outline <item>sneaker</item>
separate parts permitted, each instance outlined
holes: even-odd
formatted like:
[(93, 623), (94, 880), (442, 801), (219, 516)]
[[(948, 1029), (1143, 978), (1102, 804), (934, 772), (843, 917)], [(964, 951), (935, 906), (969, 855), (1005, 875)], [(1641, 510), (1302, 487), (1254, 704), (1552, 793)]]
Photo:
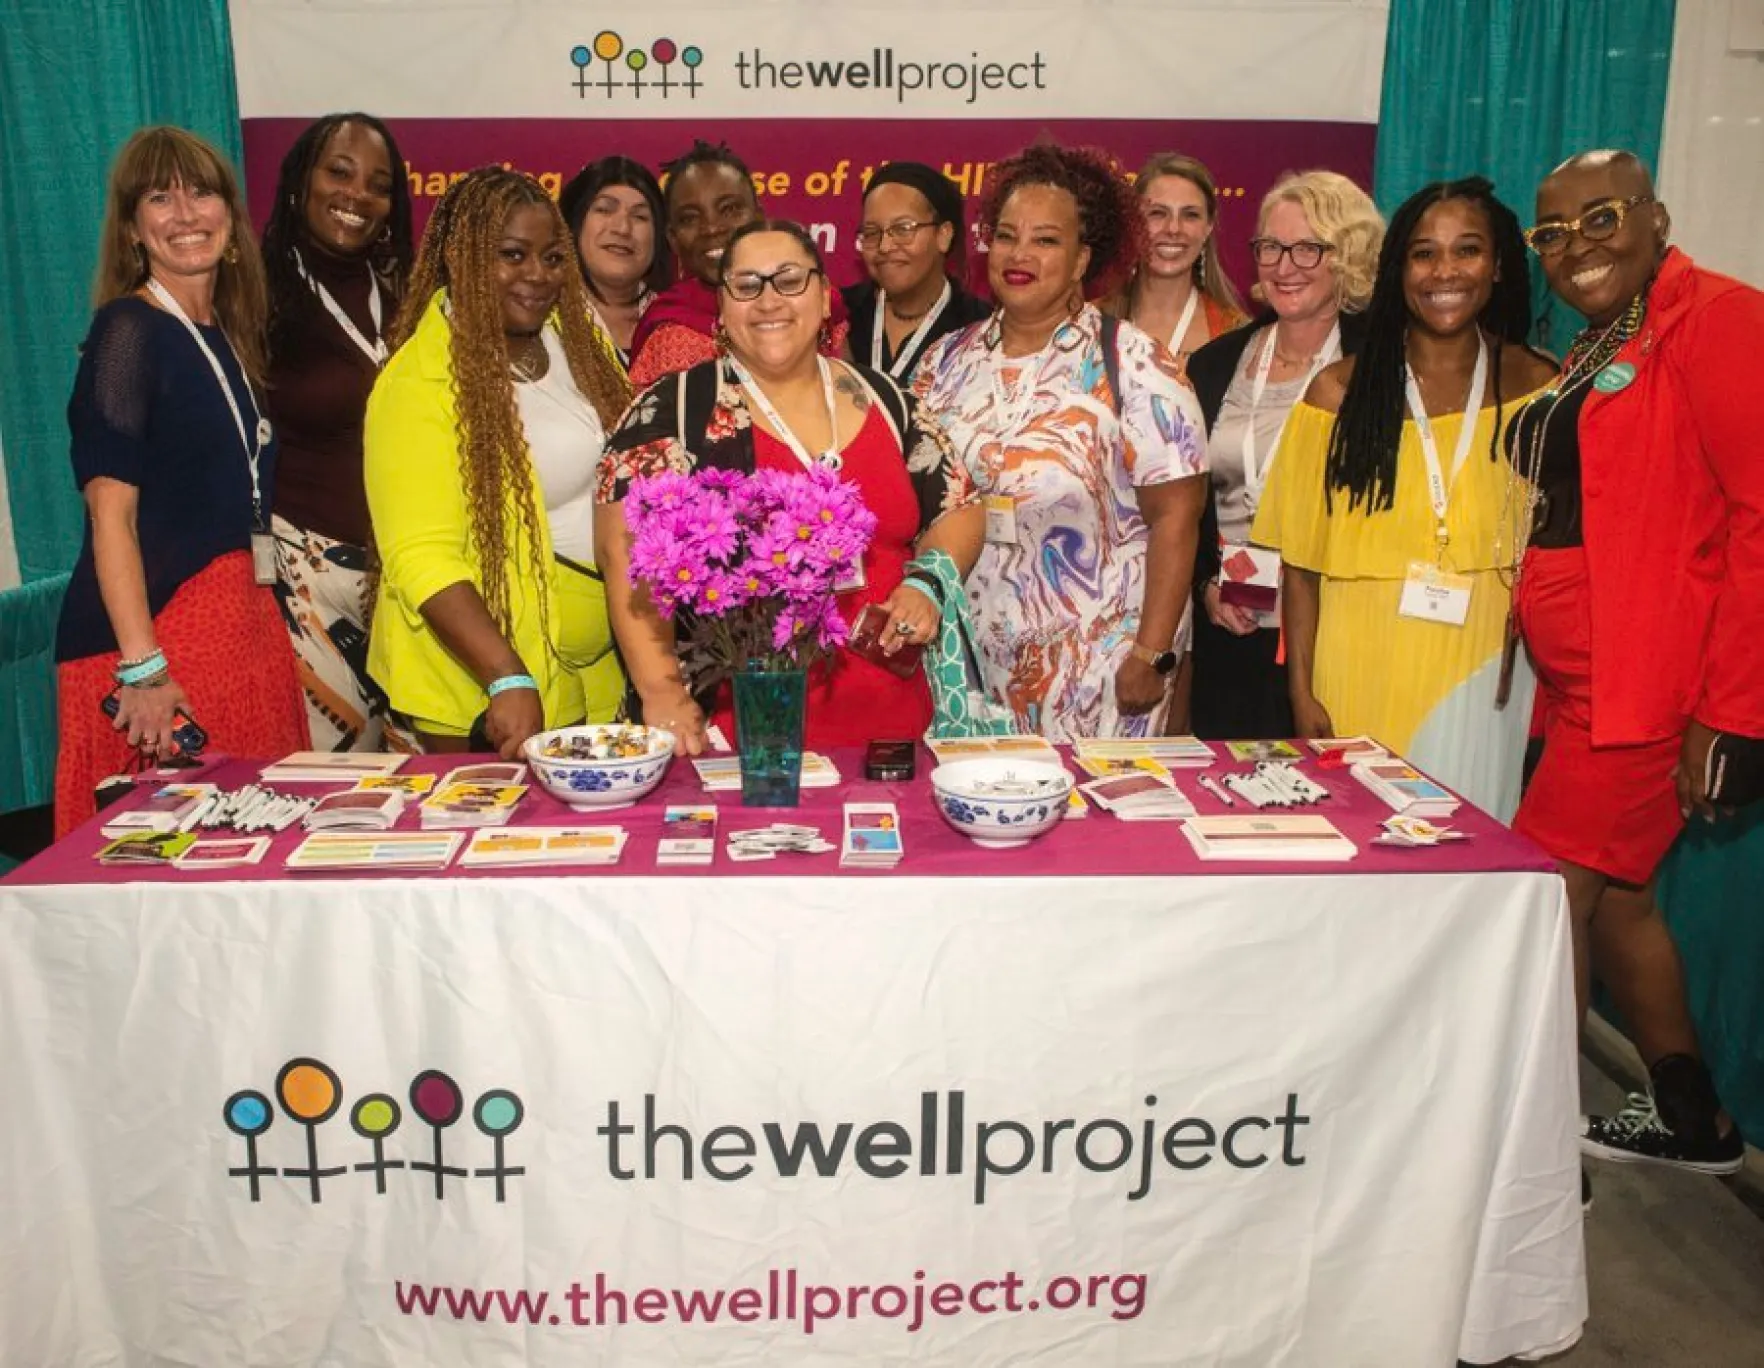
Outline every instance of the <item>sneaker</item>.
[(1623, 1110), (1611, 1117), (1584, 1117), (1580, 1146), (1584, 1155), (1616, 1161), (1647, 1161), (1715, 1175), (1733, 1174), (1742, 1166), (1745, 1145), (1737, 1127), (1731, 1127), (1726, 1135), (1702, 1140), (1678, 1136), (1661, 1120), (1651, 1093), (1631, 1093)]

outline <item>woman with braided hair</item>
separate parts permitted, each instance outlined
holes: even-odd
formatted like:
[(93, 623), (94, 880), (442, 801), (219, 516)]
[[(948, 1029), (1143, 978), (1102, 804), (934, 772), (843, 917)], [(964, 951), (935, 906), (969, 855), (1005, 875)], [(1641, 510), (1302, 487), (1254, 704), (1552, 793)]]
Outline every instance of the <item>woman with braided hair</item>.
[(314, 747), (325, 750), (381, 750), (385, 700), (367, 674), (368, 612), (372, 596), (368, 509), (362, 473), (363, 422), (369, 394), (390, 352), (386, 342), (412, 263), (410, 199), (401, 156), (390, 129), (369, 114), (330, 113), (308, 126), (285, 156), (262, 243), (269, 294), (269, 369), (265, 408), (279, 433), (280, 451), (273, 523), (277, 565), (277, 597), (295, 649)]
[(546, 727), (612, 718), (623, 691), (591, 534), (594, 480), (607, 431), (615, 424), (630, 394), (590, 309), (566, 225), (546, 191), (530, 176), (492, 166), (472, 171), (451, 187), (431, 217), (392, 340), (397, 350), (376, 384), (366, 415), (365, 458), (368, 500), (383, 566), (369, 657), (370, 671), (430, 750), (466, 750), (474, 736), (511, 758), (527, 738)]
[(1551, 381), (1555, 367), (1525, 346), (1530, 319), (1528, 262), (1517, 219), (1483, 177), (1430, 184), (1400, 206), (1384, 238), (1360, 351), (1323, 369), (1291, 412), (1251, 533), (1252, 541), (1281, 552), (1289, 695), (1297, 731), (1304, 737), (1370, 735), (1500, 818), (1510, 818), (1517, 804), (1531, 699), (1527, 675), (1503, 712), (1496, 701), (1510, 595), (1500, 576), (1499, 525), (1508, 485), (1503, 430), (1522, 404)]

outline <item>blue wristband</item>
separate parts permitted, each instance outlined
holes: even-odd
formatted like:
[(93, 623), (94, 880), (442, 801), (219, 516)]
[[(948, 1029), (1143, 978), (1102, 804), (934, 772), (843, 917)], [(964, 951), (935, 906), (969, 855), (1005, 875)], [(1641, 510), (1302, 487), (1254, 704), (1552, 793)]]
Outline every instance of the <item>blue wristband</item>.
[(136, 661), (122, 663), (114, 673), (114, 678), (123, 686), (136, 686), (166, 671), (167, 662), (162, 649), (158, 649)]
[(501, 677), (491, 682), (486, 689), (487, 695), (493, 698), (506, 691), (517, 689), (539, 690), (538, 682), (531, 676), (526, 674), (515, 674)]

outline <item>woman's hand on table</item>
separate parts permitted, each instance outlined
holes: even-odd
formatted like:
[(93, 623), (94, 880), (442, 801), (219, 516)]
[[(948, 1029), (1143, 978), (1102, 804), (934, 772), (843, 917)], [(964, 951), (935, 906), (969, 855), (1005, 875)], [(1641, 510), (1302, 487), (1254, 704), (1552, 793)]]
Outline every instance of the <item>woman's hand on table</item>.
[(1299, 737), (1305, 739), (1332, 738), (1335, 734), (1332, 720), (1326, 709), (1314, 696), (1307, 693), (1293, 699), (1293, 710), (1295, 730)]
[(904, 581), (895, 588), (883, 605), (889, 617), (889, 626), (884, 636), (883, 647), (885, 654), (892, 655), (908, 644), (926, 645), (935, 639), (941, 625), (941, 610), (928, 594)]
[(1236, 605), (1224, 602), (1218, 582), (1208, 582), (1203, 592), (1203, 600), (1208, 619), (1217, 627), (1238, 636), (1246, 636), (1257, 630), (1259, 623), (1255, 614)]
[(695, 756), (703, 754), (707, 748), (706, 721), (702, 710), (684, 685), (677, 683), (664, 690), (640, 694), (644, 725), (665, 729), (673, 733), (675, 738), (674, 752), (676, 756)]
[(176, 749), (173, 738), (178, 710), (189, 713), (188, 699), (175, 680), (167, 678), (163, 683), (149, 687), (121, 687), (118, 691), (118, 709), (113, 725), (120, 732), (124, 733), (129, 744), (149, 758), (173, 756)]
[(524, 741), (546, 729), (543, 708), (539, 692), (529, 688), (510, 688), (490, 698), (485, 719), (485, 733), (504, 761), (518, 759)]
[(1130, 715), (1138, 715), (1148, 713), (1163, 703), (1170, 681), (1150, 665), (1135, 656), (1129, 655), (1118, 669), (1114, 681), (1116, 703), (1120, 712)]

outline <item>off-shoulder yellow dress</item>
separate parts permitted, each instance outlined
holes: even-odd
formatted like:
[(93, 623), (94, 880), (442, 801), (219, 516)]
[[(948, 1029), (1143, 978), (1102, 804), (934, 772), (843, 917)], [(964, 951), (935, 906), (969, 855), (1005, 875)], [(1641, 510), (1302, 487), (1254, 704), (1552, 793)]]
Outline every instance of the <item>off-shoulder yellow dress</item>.
[[(1398, 607), (1411, 562), (1435, 562), (1440, 555), (1419, 434), (1412, 419), (1403, 423), (1393, 507), (1372, 513), (1336, 490), (1331, 509), (1324, 497), (1325, 458), (1336, 415), (1300, 401), (1286, 426), (1250, 536), (1255, 543), (1279, 550), (1284, 563), (1321, 574), (1319, 617), (1313, 664), (1313, 689), (1341, 736), (1368, 734), (1505, 822), (1517, 808), (1534, 683), (1521, 655), (1509, 702), (1500, 710), (1494, 702), (1510, 594), (1497, 569), (1497, 530), (1509, 494), (1504, 430), (1532, 394), (1501, 405), (1502, 440), (1489, 455), (1497, 411), (1491, 405), (1480, 410), (1469, 455), (1452, 486), (1442, 567), (1473, 581), (1467, 622), (1461, 627), (1401, 616)], [(1441, 459), (1450, 462), (1464, 417), (1453, 413), (1431, 419)]]

